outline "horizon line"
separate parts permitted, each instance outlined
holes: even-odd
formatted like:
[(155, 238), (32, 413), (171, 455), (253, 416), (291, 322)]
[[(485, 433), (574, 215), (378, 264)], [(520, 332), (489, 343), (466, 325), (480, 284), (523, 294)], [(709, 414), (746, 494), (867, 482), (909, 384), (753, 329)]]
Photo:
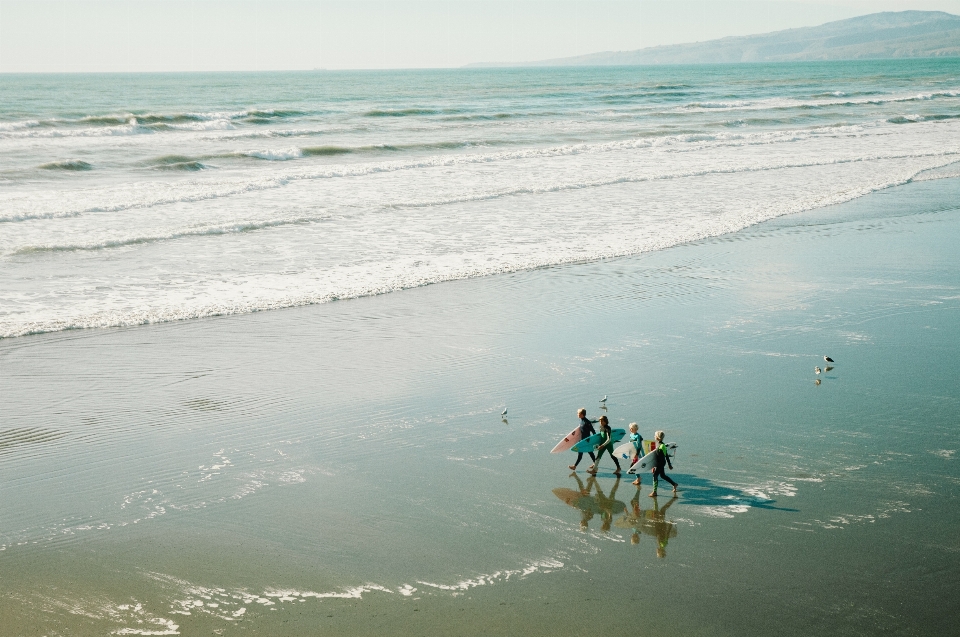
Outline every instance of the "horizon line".
[(477, 72), (517, 70), (586, 69), (684, 67), (747, 66), (776, 66), (794, 64), (819, 64), (864, 63), (891, 61), (906, 62), (936, 60), (960, 60), (960, 56), (929, 56), (925, 57), (854, 58), (846, 59), (818, 60), (756, 61), (677, 63), (641, 64), (549, 65), (537, 62), (520, 63), (500, 62), (483, 62), (451, 67), (404, 67), (392, 68), (374, 67), (331, 69), (323, 68), (301, 69), (261, 69), (201, 70), (91, 71), (0, 71), (0, 77), (11, 76), (98, 75), (169, 75), (192, 74), (243, 74), (266, 73), (330, 73), (375, 72), (442, 71), (458, 71)]

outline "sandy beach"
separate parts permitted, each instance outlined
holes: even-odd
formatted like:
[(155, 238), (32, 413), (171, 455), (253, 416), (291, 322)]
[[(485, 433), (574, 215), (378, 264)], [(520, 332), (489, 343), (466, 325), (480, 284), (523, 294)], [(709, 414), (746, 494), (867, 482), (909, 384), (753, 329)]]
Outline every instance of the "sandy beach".
[[(5, 635), (201, 634), (256, 635), (580, 634), (587, 630), (668, 635), (946, 634), (954, 630), (960, 580), (958, 431), (960, 362), (960, 179), (911, 183), (842, 204), (766, 222), (739, 232), (637, 256), (438, 284), (379, 296), (251, 314), (126, 328), (80, 330), (0, 340), (0, 392), (4, 403), (0, 442), (0, 608)], [(566, 470), (573, 454), (551, 455), (548, 450), (575, 425), (578, 406), (620, 428), (635, 420), (647, 439), (659, 428), (680, 445), (672, 475), (681, 485), (680, 498), (649, 498), (650, 476), (638, 488), (614, 476), (608, 459), (595, 480)]]

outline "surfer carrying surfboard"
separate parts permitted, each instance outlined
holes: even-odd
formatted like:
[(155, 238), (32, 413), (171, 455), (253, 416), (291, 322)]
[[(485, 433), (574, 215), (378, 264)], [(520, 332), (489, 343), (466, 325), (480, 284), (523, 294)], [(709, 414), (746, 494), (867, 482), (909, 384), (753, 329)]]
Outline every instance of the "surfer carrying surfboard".
[[(592, 424), (598, 421), (587, 420), (585, 408), (578, 409), (577, 415), (580, 420), (580, 440), (585, 440), (596, 433)], [(582, 459), (583, 453), (579, 453), (574, 464), (569, 466), (570, 470), (575, 470)], [(593, 452), (588, 452), (593, 462), (596, 463), (596, 458)]]
[(614, 471), (614, 475), (619, 476), (621, 472), (621, 468), (617, 459), (613, 452), (613, 443), (614, 445), (613, 434), (606, 416), (601, 416), (599, 421), (600, 427), (599, 433), (602, 438), (596, 448), (597, 455), (593, 465), (586, 472), (596, 475), (600, 459), (602, 459), (604, 453), (608, 453), (613, 460), (616, 466), (616, 470)]
[(657, 454), (655, 457), (655, 465), (652, 470), (653, 478), (653, 492), (648, 495), (651, 497), (657, 497), (659, 478), (661, 477), (673, 486), (673, 492), (676, 493), (678, 484), (663, 472), (663, 468), (665, 464), (672, 470), (672, 464), (669, 459), (669, 454), (667, 446), (663, 443), (664, 435), (664, 431), (657, 431), (655, 434), (654, 448), (652, 453)]
[[(643, 438), (638, 432), (638, 426), (636, 422), (629, 424), (630, 437), (629, 438), (634, 450), (633, 457), (631, 460), (631, 466), (644, 456), (643, 445)], [(637, 473), (637, 479), (631, 484), (636, 485), (640, 485), (641, 481), (640, 473)]]

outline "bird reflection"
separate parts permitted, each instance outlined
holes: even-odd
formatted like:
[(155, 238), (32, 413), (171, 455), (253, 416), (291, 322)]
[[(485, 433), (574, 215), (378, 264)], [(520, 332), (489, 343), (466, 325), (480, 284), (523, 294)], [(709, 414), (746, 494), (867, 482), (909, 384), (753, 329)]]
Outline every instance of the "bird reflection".
[(818, 378), (814, 380), (816, 386), (820, 386), (821, 384), (821, 379)]
[(500, 421), (504, 424), (509, 424), (508, 419), (505, 417)]
[(601, 523), (600, 531), (605, 533), (609, 531), (613, 522), (614, 515), (624, 512), (627, 508), (625, 503), (616, 499), (616, 492), (621, 481), (618, 476), (608, 496), (601, 489), (595, 477), (588, 478), (585, 484), (575, 472), (572, 476), (577, 482), (577, 489), (563, 488), (553, 489), (553, 493), (560, 499), (570, 506), (579, 509), (581, 513), (580, 529), (584, 530), (588, 529), (588, 524), (596, 515), (600, 515)]
[(657, 497), (653, 499), (653, 509), (643, 510), (640, 505), (640, 488), (638, 487), (627, 512), (616, 523), (617, 528), (633, 528), (634, 532), (631, 538), (631, 544), (639, 544), (641, 533), (655, 537), (657, 541), (657, 558), (666, 558), (666, 549), (669, 539), (677, 536), (677, 528), (675, 524), (666, 520), (665, 515), (670, 506), (677, 500), (676, 494), (660, 508)]
[(824, 372), (829, 372), (833, 370), (834, 368), (834, 366), (826, 366), (824, 370)]

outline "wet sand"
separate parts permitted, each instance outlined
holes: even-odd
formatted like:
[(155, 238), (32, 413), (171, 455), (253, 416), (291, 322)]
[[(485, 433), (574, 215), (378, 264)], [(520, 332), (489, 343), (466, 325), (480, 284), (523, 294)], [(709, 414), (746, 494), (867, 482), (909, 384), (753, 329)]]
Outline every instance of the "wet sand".
[[(960, 179), (909, 184), (838, 206), (769, 222), (735, 234), (636, 257), (442, 284), (387, 295), (273, 312), (125, 329), (78, 331), (0, 341), (0, 573), (2, 634), (486, 635), (491, 634), (566, 635), (591, 630), (671, 635), (948, 634), (960, 616), (953, 599), (960, 586), (960, 457), (960, 256)], [(662, 428), (680, 447), (672, 476), (681, 484), (680, 498), (649, 498), (649, 475), (638, 491), (605, 461), (596, 480), (566, 470), (573, 454), (551, 455), (548, 450), (573, 427), (578, 406), (596, 418), (603, 394), (613, 427), (637, 420), (645, 437)]]

